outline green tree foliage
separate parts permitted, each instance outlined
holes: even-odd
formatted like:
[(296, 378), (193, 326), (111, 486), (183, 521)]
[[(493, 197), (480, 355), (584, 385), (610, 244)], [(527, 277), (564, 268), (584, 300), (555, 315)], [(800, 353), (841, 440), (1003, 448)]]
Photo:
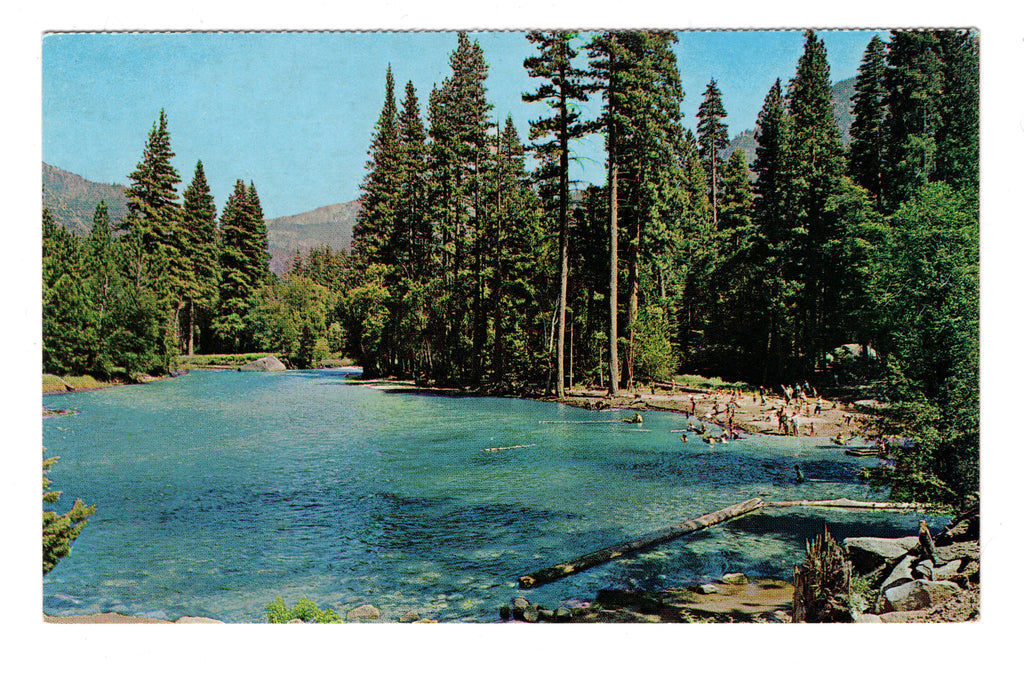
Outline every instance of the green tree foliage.
[(873, 291), (883, 335), (878, 344), (889, 365), (888, 396), (891, 408), (885, 425), (890, 432), (911, 438), (911, 446), (896, 451), (896, 461), (891, 483), (892, 496), (899, 500), (934, 500), (962, 505), (977, 490), (979, 458), (979, 242), (977, 215), (971, 203), (940, 182), (924, 186), (894, 214), (874, 266)]
[(545, 102), (553, 114), (530, 122), (530, 140), (537, 141), (531, 147), (541, 159), (542, 169), (550, 169), (557, 184), (557, 221), (559, 240), (559, 287), (556, 352), (556, 396), (564, 398), (565, 364), (566, 300), (568, 287), (569, 251), (569, 144), (589, 131), (581, 122), (577, 102), (586, 101), (593, 88), (587, 81), (585, 71), (573, 65), (572, 61), (579, 53), (571, 44), (576, 34), (560, 31), (548, 32), (534, 31), (527, 34), (527, 40), (536, 44), (539, 54), (525, 59), (524, 66), (531, 77), (544, 80), (535, 92), (522, 94), (524, 102)]
[(246, 325), (246, 318), (252, 307), (256, 293), (270, 279), (267, 231), (254, 185), (247, 186), (239, 179), (225, 205), (220, 217), (219, 304), (218, 312), (211, 325), (225, 350), (236, 352), (248, 347), (252, 341), (252, 330)]
[(178, 232), (180, 249), (188, 260), (184, 276), (183, 298), (187, 304), (188, 325), (185, 337), (187, 354), (192, 355), (194, 351), (195, 329), (197, 311), (209, 314), (213, 310), (218, 292), (218, 282), (220, 274), (216, 207), (207, 182), (202, 162), (198, 160), (192, 181), (183, 194), (183, 208)]
[(724, 165), (721, 153), (728, 147), (729, 141), (727, 128), (724, 122), (726, 112), (721, 100), (721, 93), (714, 79), (711, 79), (704, 93), (704, 98), (698, 110), (698, 120), (697, 133), (701, 158), (709, 185), (709, 195), (711, 199), (713, 223), (717, 226), (719, 198), (723, 185), (723, 177)]
[(394, 78), (389, 64), (386, 75), (385, 103), (375, 128), (375, 132), (370, 149), (370, 158), (367, 163), (367, 175), (363, 183), (359, 216), (353, 231), (354, 252), (368, 260), (392, 265), (397, 256), (390, 248), (396, 229), (395, 224), (400, 181), (398, 142), (398, 117), (394, 92)]
[(881, 209), (881, 193), (884, 159), (885, 86), (884, 82), (886, 67), (886, 45), (878, 36), (874, 36), (867, 46), (856, 77), (853, 101), (853, 122), (851, 126), (851, 143), (849, 153), (849, 176), (867, 190), (873, 198), (876, 208)]
[(943, 120), (940, 98), (943, 85), (943, 66), (939, 36), (933, 31), (895, 31), (889, 43), (885, 79), (886, 131), (885, 152), (888, 162), (883, 169), (882, 186), (883, 205), (890, 213), (932, 178), (936, 168), (936, 135), (942, 126)]
[(71, 509), (59, 515), (55, 510), (44, 508), (48, 505), (54, 505), (58, 503), (61, 491), (50, 491), (51, 480), (46, 476), (57, 459), (57, 457), (42, 460), (42, 499), (44, 506), (42, 517), (42, 569), (44, 575), (50, 572), (60, 560), (70, 554), (72, 542), (81, 534), (87, 524), (87, 518), (95, 513), (96, 509), (95, 505), (86, 506), (80, 499), (76, 499)]

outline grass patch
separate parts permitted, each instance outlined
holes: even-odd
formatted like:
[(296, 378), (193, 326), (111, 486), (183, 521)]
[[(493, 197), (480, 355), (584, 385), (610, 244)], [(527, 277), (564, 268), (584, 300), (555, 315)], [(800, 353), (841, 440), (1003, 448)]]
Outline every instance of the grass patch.
[(704, 389), (727, 390), (737, 389), (745, 391), (750, 391), (756, 389), (755, 386), (742, 382), (728, 382), (719, 377), (708, 378), (698, 375), (675, 375), (674, 380), (677, 383), (696, 388)]
[(254, 361), (272, 354), (265, 352), (256, 352), (254, 353), (224, 354), (183, 355), (178, 357), (179, 366), (184, 368), (239, 366), (249, 362)]
[(77, 376), (66, 375), (62, 378), (72, 389), (77, 390), (94, 389), (111, 385), (110, 383), (98, 380), (89, 375)]
[(44, 373), (42, 376), (42, 392), (56, 392), (65, 391), (67, 388), (64, 382), (58, 376)]

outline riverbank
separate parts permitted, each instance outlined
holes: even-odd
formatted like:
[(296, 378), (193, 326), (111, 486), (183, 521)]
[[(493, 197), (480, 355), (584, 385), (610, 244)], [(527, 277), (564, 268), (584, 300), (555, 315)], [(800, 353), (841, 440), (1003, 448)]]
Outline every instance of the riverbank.
[[(592, 410), (656, 410), (677, 413), (716, 425), (724, 431), (731, 427), (735, 432), (781, 436), (800, 436), (829, 437), (844, 443), (854, 437), (865, 437), (873, 416), (851, 400), (844, 400), (840, 397), (813, 399), (800, 403), (794, 399), (787, 404), (784, 398), (773, 395), (759, 396), (750, 392), (713, 391), (679, 384), (674, 390), (646, 387), (641, 391), (610, 397), (605, 389), (568, 389), (563, 400), (551, 395), (519, 394), (502, 394), (506, 397), (555, 402)], [(449, 396), (475, 396), (481, 393), (457, 388), (419, 385), (411, 380), (383, 379), (349, 379), (349, 383), (392, 391)], [(780, 410), (787, 416), (798, 415), (798, 430), (794, 433), (789, 420), (781, 427), (778, 416)]]

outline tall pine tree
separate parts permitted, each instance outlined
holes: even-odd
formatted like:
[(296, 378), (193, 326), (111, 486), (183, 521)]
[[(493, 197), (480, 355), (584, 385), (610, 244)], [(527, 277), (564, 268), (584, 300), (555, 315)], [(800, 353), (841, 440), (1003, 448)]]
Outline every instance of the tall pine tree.
[(853, 100), (853, 120), (850, 131), (849, 170), (850, 177), (870, 192), (877, 208), (881, 209), (881, 191), (884, 160), (884, 144), (885, 99), (884, 78), (886, 66), (885, 57), (885, 44), (877, 35), (872, 37), (865, 51), (856, 79)]
[(719, 199), (722, 187), (724, 164), (721, 154), (729, 145), (728, 131), (724, 121), (726, 113), (721, 100), (721, 94), (714, 79), (711, 79), (704, 94), (704, 98), (698, 110), (698, 123), (697, 132), (702, 162), (708, 179), (712, 210), (713, 224), (717, 227)]

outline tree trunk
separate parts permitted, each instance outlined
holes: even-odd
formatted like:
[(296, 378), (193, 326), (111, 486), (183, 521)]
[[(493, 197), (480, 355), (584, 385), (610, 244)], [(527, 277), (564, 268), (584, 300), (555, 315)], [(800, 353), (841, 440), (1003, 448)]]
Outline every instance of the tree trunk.
[(765, 506), (765, 502), (759, 498), (754, 498), (727, 508), (660, 529), (633, 540), (590, 553), (519, 578), (519, 588), (527, 589), (536, 587), (606, 562), (628, 553), (670, 540), (753, 511)]
[(189, 323), (187, 355), (191, 357), (194, 353), (194, 303), (191, 299), (189, 302)]
[(560, 147), (559, 166), (559, 210), (560, 242), (560, 285), (558, 323), (557, 369), (556, 392), (559, 399), (564, 398), (565, 390), (564, 348), (565, 342), (565, 319), (568, 273), (568, 141), (566, 97), (564, 87), (564, 66), (561, 75), (562, 86), (559, 93), (559, 143)]
[[(610, 247), (609, 340), (609, 394), (614, 397), (618, 395), (619, 379), (618, 346), (618, 182), (618, 167), (616, 155), (616, 129), (613, 118), (610, 118), (608, 134), (609, 158), (609, 241)], [(613, 97), (609, 94), (609, 109), (612, 108)]]

